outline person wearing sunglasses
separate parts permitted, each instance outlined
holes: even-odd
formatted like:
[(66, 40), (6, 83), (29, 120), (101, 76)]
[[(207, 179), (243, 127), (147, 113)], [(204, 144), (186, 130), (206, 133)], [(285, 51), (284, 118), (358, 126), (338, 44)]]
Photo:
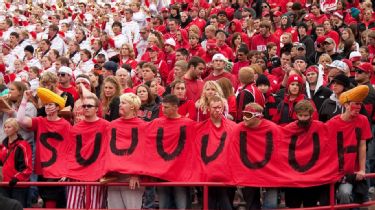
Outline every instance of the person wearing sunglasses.
[[(81, 143), (83, 148), (92, 148), (97, 147), (95, 142), (98, 135), (104, 136), (108, 126), (109, 126), (109, 122), (103, 119), (98, 117), (99, 106), (100, 104), (99, 99), (93, 94), (85, 94), (85, 98), (82, 99), (81, 106), (83, 110), (83, 119), (79, 122), (73, 126), (71, 130), (72, 138), (78, 140), (78, 135), (81, 136)], [(106, 190), (107, 190), (105, 186), (89, 186), (88, 188), (84, 186), (68, 186), (67, 189), (67, 208), (90, 208), (88, 209), (105, 208), (106, 198)], [(76, 81), (81, 88), (85, 85), (80, 83), (84, 82), (87, 83), (87, 78), (83, 77), (79, 77)], [(90, 190), (90, 196), (88, 199), (91, 201), (87, 207), (86, 205), (86, 199), (84, 195), (86, 195), (86, 190)], [(85, 157), (85, 152), (93, 152), (81, 150), (79, 154)], [(82, 168), (82, 165), (72, 166), (73, 167), (77, 167)], [(83, 167), (90, 167), (91, 164), (88, 164)], [(100, 150), (100, 153), (103, 154), (105, 150)], [(74, 179), (70, 181), (84, 181), (82, 180), (76, 180)], [(73, 145), (73, 147), (77, 147), (78, 143)], [(73, 151), (79, 150), (78, 148), (74, 148)]]
[(368, 96), (364, 99), (363, 104), (367, 112), (371, 124), (375, 124), (375, 90), (373, 86), (370, 82), (373, 72), (373, 67), (370, 63), (366, 62), (365, 63), (361, 63), (359, 66), (355, 67), (355, 74), (354, 78), (358, 85), (364, 85), (368, 86), (369, 90)]

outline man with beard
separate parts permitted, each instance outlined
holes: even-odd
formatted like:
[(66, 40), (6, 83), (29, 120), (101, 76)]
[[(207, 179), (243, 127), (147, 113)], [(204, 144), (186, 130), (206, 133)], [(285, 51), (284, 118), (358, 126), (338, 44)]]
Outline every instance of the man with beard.
[[(300, 100), (295, 106), (294, 110), (297, 116), (297, 120), (288, 124), (284, 127), (288, 136), (292, 136), (297, 135), (299, 140), (298, 143), (300, 145), (307, 144), (311, 144), (308, 142), (313, 142), (313, 134), (316, 133), (321, 134), (324, 130), (324, 123), (317, 120), (313, 120), (314, 107), (312, 103), (308, 100)], [(312, 207), (317, 205), (317, 201), (319, 201), (320, 205), (329, 205), (329, 196), (325, 196), (329, 191), (329, 185), (324, 185), (320, 186), (304, 188), (285, 188), (285, 198), (286, 206), (290, 208), (299, 208), (302, 203), (304, 207)], [(311, 154), (307, 154), (306, 153), (306, 158), (310, 158)], [(305, 155), (301, 155), (300, 159)], [(296, 146), (296, 151), (298, 148)]]
[(205, 69), (206, 68), (206, 64), (204, 60), (199, 57), (192, 57), (188, 63), (188, 70), (184, 76), (183, 79), (185, 80), (186, 86), (186, 95), (187, 99), (193, 100), (194, 102), (198, 100), (200, 98), (203, 88), (204, 83), (202, 79), (201, 80), (201, 75)]

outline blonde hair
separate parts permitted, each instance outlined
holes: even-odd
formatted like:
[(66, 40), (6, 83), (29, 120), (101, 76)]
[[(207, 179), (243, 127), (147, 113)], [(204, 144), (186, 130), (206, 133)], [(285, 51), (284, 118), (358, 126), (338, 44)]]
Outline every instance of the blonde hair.
[(205, 91), (207, 87), (212, 87), (215, 89), (216, 93), (216, 95), (221, 96), (219, 97), (224, 98), (224, 95), (222, 90), (218, 83), (210, 80), (205, 82), (202, 93), (200, 98), (196, 103), (197, 107), (201, 109), (204, 112), (202, 113), (206, 113), (206, 111), (209, 106), (209, 100), (206, 96), (206, 91)]
[(141, 105), (141, 101), (139, 97), (133, 93), (125, 93), (120, 96), (120, 102), (125, 101), (134, 106), (135, 108), (134, 112), (135, 111), (138, 111)]
[(332, 59), (331, 58), (328, 54), (324, 53), (319, 57), (318, 63), (321, 64), (322, 60), (324, 59), (329, 61), (329, 63), (332, 63)]
[(15, 128), (17, 132), (20, 128), (20, 127), (16, 119), (17, 118), (9, 118), (3, 123), (3, 127), (4, 129), (6, 125), (9, 125)]
[(134, 50), (133, 45), (132, 45), (128, 43), (125, 43), (121, 46), (123, 47), (124, 46), (128, 47), (129, 51), (129, 58), (134, 59), (135, 59), (135, 54)]
[[(107, 113), (109, 109), (109, 106), (114, 98), (119, 97), (121, 93), (121, 86), (116, 77), (114, 76), (108, 76), (104, 81), (102, 86), (101, 95), (102, 103), (104, 112), (102, 113)], [(107, 82), (112, 84), (115, 88), (115, 92), (113, 96), (109, 97), (106, 97), (104, 93), (104, 87)]]
[(254, 74), (255, 72), (253, 68), (249, 67), (243, 67), (239, 70), (238, 77), (239, 81), (243, 84), (249, 84), (253, 82), (254, 82)]

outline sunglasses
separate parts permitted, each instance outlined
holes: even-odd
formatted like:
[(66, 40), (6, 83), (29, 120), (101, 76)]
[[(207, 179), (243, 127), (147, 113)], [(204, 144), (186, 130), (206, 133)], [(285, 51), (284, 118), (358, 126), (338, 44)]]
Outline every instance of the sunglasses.
[(97, 106), (89, 104), (84, 104), (81, 106), (85, 109), (89, 109)]
[(66, 74), (64, 73), (59, 73), (56, 75), (63, 77), (65, 77)]
[(365, 73), (363, 70), (357, 69), (354, 71), (359, 74)]

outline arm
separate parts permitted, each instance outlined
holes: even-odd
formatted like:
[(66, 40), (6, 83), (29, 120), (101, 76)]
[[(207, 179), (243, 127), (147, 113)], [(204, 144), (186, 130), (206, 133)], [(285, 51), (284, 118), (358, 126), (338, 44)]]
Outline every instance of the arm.
[(357, 180), (361, 180), (364, 179), (365, 172), (366, 154), (366, 140), (360, 140), (358, 151), (359, 163), (359, 171), (357, 173), (356, 178)]
[(16, 118), (18, 123), (23, 127), (27, 128), (31, 128), (32, 126), (32, 118), (26, 116), (26, 107), (28, 99), (31, 97), (32, 93), (32, 91), (30, 90), (26, 90), (28, 91), (25, 91), (20, 105), (17, 113), (17, 117)]

